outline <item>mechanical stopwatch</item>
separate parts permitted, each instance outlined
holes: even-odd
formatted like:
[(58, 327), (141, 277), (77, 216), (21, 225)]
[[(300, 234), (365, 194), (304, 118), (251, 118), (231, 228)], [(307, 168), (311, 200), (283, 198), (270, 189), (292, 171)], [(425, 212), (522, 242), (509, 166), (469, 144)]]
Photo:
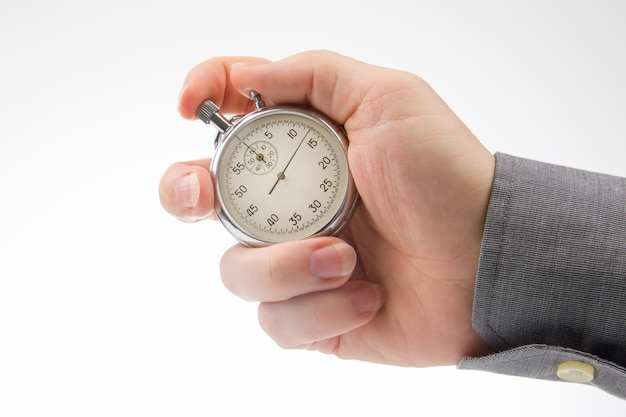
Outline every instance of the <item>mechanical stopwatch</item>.
[(291, 105), (266, 105), (258, 93), (254, 92), (249, 96), (255, 103), (255, 111), (228, 119), (219, 112), (219, 107), (210, 100), (205, 101), (198, 110), (199, 119), (216, 128), (215, 153), (210, 169), (214, 182), (217, 217), (229, 232), (240, 242), (248, 246), (260, 246), (312, 237), (338, 234), (349, 220), (357, 205), (358, 195), (350, 170), (347, 156), (348, 140), (342, 128), (326, 116), (311, 108)]

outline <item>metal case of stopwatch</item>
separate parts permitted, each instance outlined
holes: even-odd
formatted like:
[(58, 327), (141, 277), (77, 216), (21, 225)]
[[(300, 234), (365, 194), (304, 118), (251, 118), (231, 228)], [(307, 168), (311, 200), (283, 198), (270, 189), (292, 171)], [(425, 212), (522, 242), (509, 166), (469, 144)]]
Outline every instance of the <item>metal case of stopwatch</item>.
[[(257, 102), (257, 109), (249, 113), (232, 117), (228, 122), (218, 113), (219, 108), (212, 103), (215, 107), (210, 110), (210, 115), (205, 114), (199, 117), (207, 124), (210, 122), (219, 130), (214, 142), (215, 154), (210, 166), (210, 171), (214, 181), (216, 200), (215, 207), (216, 215), (226, 229), (242, 244), (252, 247), (267, 246), (278, 242), (260, 240), (245, 232), (245, 227), (239, 226), (228, 211), (224, 202), (223, 192), (218, 178), (221, 174), (218, 170), (222, 163), (229, 141), (239, 140), (236, 136), (241, 131), (245, 129), (247, 125), (262, 117), (279, 114), (288, 116), (293, 115), (306, 118), (315, 123), (320, 123), (328, 129), (340, 143), (344, 153), (347, 157), (348, 140), (342, 128), (338, 126), (327, 117), (312, 108), (289, 105), (275, 105), (269, 106), (259, 105), (260, 98), (255, 98)], [(314, 232), (305, 238), (337, 235), (349, 221), (357, 205), (359, 198), (353, 179), (348, 166), (347, 188), (340, 206), (335, 215), (318, 228), (314, 228)]]

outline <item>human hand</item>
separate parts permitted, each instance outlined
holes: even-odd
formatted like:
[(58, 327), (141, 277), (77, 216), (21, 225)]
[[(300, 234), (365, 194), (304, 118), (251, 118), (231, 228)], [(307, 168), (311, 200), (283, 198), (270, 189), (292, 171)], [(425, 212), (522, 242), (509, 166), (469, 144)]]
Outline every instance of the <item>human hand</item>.
[[(199, 106), (206, 98), (218, 103), (224, 113), (246, 113), (254, 107), (247, 94), (256, 89), (271, 103), (298, 103), (311, 105), (344, 126), (350, 141), (348, 159), (361, 202), (351, 221), (339, 237), (315, 238), (254, 249), (236, 245), (223, 255), (220, 274), (227, 288), (244, 299), (259, 301), (259, 321), (264, 330), (282, 347), (318, 350), (345, 358), (406, 366), (452, 365), (465, 356), (480, 356), (491, 350), (471, 327), (473, 295), (483, 230), (495, 164), (493, 156), (424, 81), (410, 73), (368, 65), (330, 52), (311, 51), (271, 63), (259, 58), (228, 57), (214, 58), (198, 65), (189, 73), (180, 96), (179, 109), (183, 117), (193, 119)], [(174, 164), (165, 172), (160, 185), (161, 203), (168, 212), (185, 222), (214, 217), (214, 188), (208, 169), (210, 160)]]

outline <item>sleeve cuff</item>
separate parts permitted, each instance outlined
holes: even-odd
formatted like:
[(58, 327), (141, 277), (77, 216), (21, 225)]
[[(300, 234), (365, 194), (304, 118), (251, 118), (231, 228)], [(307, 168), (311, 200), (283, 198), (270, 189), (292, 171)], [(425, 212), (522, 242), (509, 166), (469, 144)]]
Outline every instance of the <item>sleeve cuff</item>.
[[(476, 370), (543, 380), (577, 382), (591, 385), (619, 398), (626, 399), (626, 369), (597, 357), (570, 349), (543, 345), (528, 345), (478, 358), (463, 358), (457, 367), (463, 370)], [(584, 380), (576, 380), (576, 376), (580, 375), (583, 365), (585, 376)], [(568, 379), (568, 374), (573, 377)], [(586, 376), (591, 376), (590, 381)]]
[[(623, 372), (626, 365), (626, 306), (624, 299), (626, 292), (626, 179), (524, 159), (498, 153), (496, 157), (496, 170), (483, 238), (473, 308), (473, 328), (497, 351), (515, 350), (521, 346), (565, 346), (570, 349), (613, 364)], [(486, 368), (497, 362), (488, 362), (493, 355), (482, 359), (473, 359), (468, 362), (483, 360)], [(532, 353), (537, 349), (526, 350), (520, 352)]]

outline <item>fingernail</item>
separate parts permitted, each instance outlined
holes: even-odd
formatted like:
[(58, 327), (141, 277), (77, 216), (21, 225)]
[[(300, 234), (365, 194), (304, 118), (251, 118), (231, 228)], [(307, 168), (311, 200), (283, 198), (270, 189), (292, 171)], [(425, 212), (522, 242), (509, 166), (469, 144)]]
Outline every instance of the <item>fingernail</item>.
[(185, 83), (181, 89), (179, 93), (178, 99), (178, 103), (177, 106), (179, 110), (181, 108), (181, 104), (182, 98), (185, 93), (187, 87), (186, 82)]
[(322, 279), (342, 277), (352, 273), (355, 266), (357, 258), (355, 250), (349, 245), (345, 243), (339, 243), (329, 246), (323, 247), (314, 251), (309, 258), (309, 267), (312, 274)]
[(185, 208), (195, 208), (198, 202), (200, 187), (198, 177), (195, 173), (191, 173), (182, 177), (176, 182), (174, 191), (176, 204)]
[(367, 313), (379, 310), (384, 305), (385, 301), (384, 293), (381, 286), (364, 284), (356, 288), (351, 294), (351, 300), (356, 311), (360, 313)]
[(246, 66), (247, 64), (243, 62), (239, 62), (231, 64), (230, 68), (231, 70), (236, 68), (240, 68)]
[(270, 63), (269, 61), (250, 61), (246, 62), (237, 62), (230, 65), (231, 70), (235, 68), (247, 67), (263, 65)]

